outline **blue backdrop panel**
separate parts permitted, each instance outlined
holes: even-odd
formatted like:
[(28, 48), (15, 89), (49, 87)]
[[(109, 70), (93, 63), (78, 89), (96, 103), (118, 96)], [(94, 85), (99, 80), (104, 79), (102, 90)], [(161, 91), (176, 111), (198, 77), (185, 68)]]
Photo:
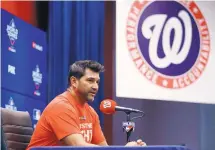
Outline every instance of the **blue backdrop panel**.
[(44, 110), (44, 109), (46, 105), (46, 103), (44, 103), (44, 102), (29, 98), (30, 97), (26, 97), (24, 105), (25, 106), (25, 110), (28, 111), (31, 117), (32, 122), (34, 129), (35, 127), (35, 126), (38, 120), (39, 120), (43, 110)]
[(12, 92), (7, 90), (1, 89), (1, 105), (2, 107), (7, 108), (13, 110), (21, 111), (25, 111), (25, 107), (24, 105), (25, 99), (26, 97), (22, 95)]
[(2, 42), (2, 50), (1, 48), (2, 56), (2, 70), (1, 68), (2, 76), (2, 87), (9, 90), (25, 95), (27, 95), (35, 99), (40, 99), (38, 100), (46, 101), (47, 93), (47, 58), (46, 60), (47, 50), (46, 33), (36, 28), (31, 25), (26, 23), (20, 19), (1, 9), (2, 17), (1, 27), (2, 35), (1, 44)]
[(13, 110), (22, 111), (28, 111), (31, 117), (32, 122), (32, 126), (34, 127), (39, 119), (46, 105), (46, 103), (41, 101), (30, 98), (28, 96), (24, 96), (20, 94), (3, 89), (1, 89), (2, 100), (1, 107), (2, 107)]

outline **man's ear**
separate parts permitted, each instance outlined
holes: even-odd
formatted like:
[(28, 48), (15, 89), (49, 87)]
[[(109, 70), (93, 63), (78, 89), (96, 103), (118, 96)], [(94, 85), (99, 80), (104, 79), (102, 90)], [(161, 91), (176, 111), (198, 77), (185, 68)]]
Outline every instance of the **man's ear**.
[(70, 82), (72, 87), (77, 88), (78, 81), (76, 77), (72, 76), (70, 78)]

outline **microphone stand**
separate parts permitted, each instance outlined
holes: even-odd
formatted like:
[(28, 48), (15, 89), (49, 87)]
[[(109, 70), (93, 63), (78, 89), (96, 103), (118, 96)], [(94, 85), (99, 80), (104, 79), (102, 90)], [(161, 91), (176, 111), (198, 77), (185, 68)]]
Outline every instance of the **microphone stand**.
[(126, 112), (127, 118), (126, 120), (128, 121), (122, 123), (124, 133), (125, 131), (127, 135), (127, 142), (131, 142), (130, 141), (131, 132), (134, 131), (135, 123), (131, 121), (130, 117), (130, 113), (132, 112)]

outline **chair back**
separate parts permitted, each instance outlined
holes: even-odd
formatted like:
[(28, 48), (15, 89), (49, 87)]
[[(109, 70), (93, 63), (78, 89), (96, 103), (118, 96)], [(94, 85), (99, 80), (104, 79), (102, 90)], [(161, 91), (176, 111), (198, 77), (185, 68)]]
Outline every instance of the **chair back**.
[(6, 148), (6, 150), (11, 150), (15, 149), (24, 150), (26, 149), (30, 141), (33, 131), (32, 123), (31, 120), (30, 116), (28, 112), (9, 110), (10, 109), (1, 108), (1, 117), (2, 141)]

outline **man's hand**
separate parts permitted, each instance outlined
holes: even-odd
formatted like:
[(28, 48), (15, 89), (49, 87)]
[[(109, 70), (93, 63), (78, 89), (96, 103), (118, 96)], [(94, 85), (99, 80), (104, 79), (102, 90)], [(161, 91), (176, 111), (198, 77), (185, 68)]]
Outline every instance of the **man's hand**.
[(136, 141), (129, 142), (124, 146), (146, 146), (146, 143), (144, 142), (140, 139), (139, 139)]
[(145, 142), (144, 142), (140, 139), (138, 139), (137, 142), (138, 146), (147, 146)]

